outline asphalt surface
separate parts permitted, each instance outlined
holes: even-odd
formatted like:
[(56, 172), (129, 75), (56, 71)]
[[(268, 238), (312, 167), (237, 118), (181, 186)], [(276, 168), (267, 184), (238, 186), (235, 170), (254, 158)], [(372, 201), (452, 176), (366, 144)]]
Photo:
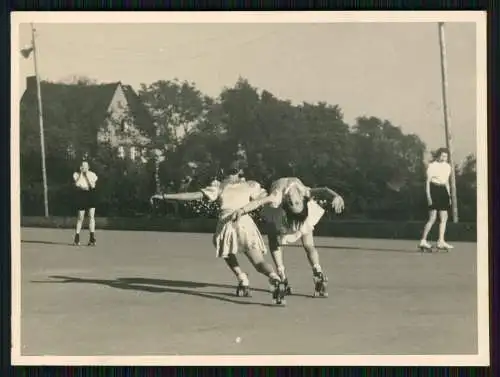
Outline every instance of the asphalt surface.
[[(235, 279), (221, 259), (217, 259), (208, 234), (102, 231), (97, 232), (97, 247), (72, 246), (72, 230), (30, 229), (21, 230), (21, 355), (93, 356), (100, 355), (270, 355), (274, 354), (341, 355), (476, 354), (478, 345), (477, 320), (476, 243), (459, 243), (451, 253), (421, 254), (415, 250), (416, 241), (318, 238), (317, 243), (322, 265), (329, 277), (329, 298), (312, 298), (313, 287), (312, 274), (303, 249), (297, 246), (285, 248), (285, 264), (295, 295), (287, 298), (287, 307), (273, 306), (266, 278), (254, 271), (243, 254), (239, 258), (244, 269), (249, 275), (253, 291), (250, 298), (235, 297)], [(84, 232), (81, 240), (86, 243), (88, 234)]]

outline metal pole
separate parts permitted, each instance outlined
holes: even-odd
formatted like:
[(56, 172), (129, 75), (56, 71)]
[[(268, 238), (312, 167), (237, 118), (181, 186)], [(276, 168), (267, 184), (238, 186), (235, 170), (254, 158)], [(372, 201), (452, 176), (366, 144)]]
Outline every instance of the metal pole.
[(447, 83), (446, 51), (445, 40), (444, 23), (439, 21), (438, 25), (439, 35), (439, 39), (441, 62), (442, 90), (442, 94), (444, 117), (444, 121), (446, 137), (446, 144), (449, 154), (449, 162), (451, 166), (451, 196), (452, 202), (453, 222), (457, 223), (459, 219), (458, 216), (458, 211), (457, 198), (456, 185), (455, 166), (453, 160), (451, 125), (451, 118), (448, 106)]
[(32, 42), (34, 62), (34, 66), (37, 85), (38, 112), (39, 117), (40, 139), (41, 146), (42, 168), (42, 174), (44, 193), (44, 203), (45, 217), (49, 217), (48, 189), (47, 182), (45, 155), (44, 129), (43, 124), (43, 114), (41, 94), (41, 89), (40, 80), (38, 72), (37, 57), (36, 38), (34, 25), (31, 23), (32, 33)]
[(160, 186), (159, 171), (159, 167), (160, 161), (158, 156), (156, 156), (155, 159), (155, 179), (156, 193), (159, 194), (160, 194), (161, 189)]

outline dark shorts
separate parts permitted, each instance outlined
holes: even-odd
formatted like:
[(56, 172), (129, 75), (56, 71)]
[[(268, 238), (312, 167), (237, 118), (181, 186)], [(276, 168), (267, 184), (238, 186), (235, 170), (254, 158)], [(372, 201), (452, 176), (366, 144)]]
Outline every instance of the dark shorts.
[(92, 208), (96, 208), (97, 204), (97, 194), (96, 190), (90, 190), (88, 191), (76, 189), (75, 195), (76, 209), (80, 211), (81, 210), (87, 210)]
[(446, 188), (447, 187), (443, 185), (439, 185), (432, 183), (430, 185), (430, 193), (432, 201), (432, 205), (428, 206), (430, 210), (444, 211), (448, 211), (450, 208), (450, 197)]

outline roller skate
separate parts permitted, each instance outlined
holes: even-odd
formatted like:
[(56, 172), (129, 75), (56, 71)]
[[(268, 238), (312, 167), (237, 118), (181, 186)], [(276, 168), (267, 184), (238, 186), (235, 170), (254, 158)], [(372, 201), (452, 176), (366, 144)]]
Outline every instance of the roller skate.
[(292, 289), (284, 272), (284, 270), (279, 270), (278, 273), (284, 286), (284, 291), (285, 295), (292, 295)]
[(290, 286), (287, 278), (286, 278), (283, 280), (284, 290), (285, 295), (292, 295), (293, 293), (291, 286)]
[(422, 253), (426, 252), (431, 253), (433, 252), (433, 248), (431, 244), (430, 244), (426, 241), (422, 240), (419, 245), (418, 248)]
[(96, 246), (96, 240), (94, 236), (92, 235), (91, 234), (88, 244), (88, 246)]
[(313, 280), (315, 285), (314, 290), (313, 297), (328, 297), (327, 286), (328, 279), (324, 273), (322, 272), (314, 272), (313, 276)]
[(270, 282), (272, 286), (272, 293), (273, 303), (277, 305), (282, 305), (282, 306), (286, 305), (285, 292), (285, 287), (283, 282), (279, 279), (274, 278), (270, 278)]
[(239, 297), (249, 297), (251, 296), (248, 278), (246, 274), (243, 274), (242, 276), (238, 278), (239, 282), (239, 283), (236, 289), (236, 295)]
[(80, 239), (79, 234), (75, 234), (73, 244), (75, 246), (80, 246)]
[(443, 241), (439, 241), (436, 246), (436, 250), (439, 251), (443, 251), (448, 252), (455, 247)]

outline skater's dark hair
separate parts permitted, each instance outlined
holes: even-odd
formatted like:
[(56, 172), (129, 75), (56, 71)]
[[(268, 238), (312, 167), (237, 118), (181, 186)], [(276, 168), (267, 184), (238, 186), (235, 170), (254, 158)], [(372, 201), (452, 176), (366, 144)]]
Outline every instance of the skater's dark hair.
[(449, 157), (449, 152), (447, 148), (440, 148), (436, 150), (433, 157), (434, 157), (434, 160), (438, 160), (443, 153), (446, 153)]
[(245, 168), (245, 165), (243, 161), (237, 160), (231, 163), (225, 171), (225, 175), (235, 175)]

